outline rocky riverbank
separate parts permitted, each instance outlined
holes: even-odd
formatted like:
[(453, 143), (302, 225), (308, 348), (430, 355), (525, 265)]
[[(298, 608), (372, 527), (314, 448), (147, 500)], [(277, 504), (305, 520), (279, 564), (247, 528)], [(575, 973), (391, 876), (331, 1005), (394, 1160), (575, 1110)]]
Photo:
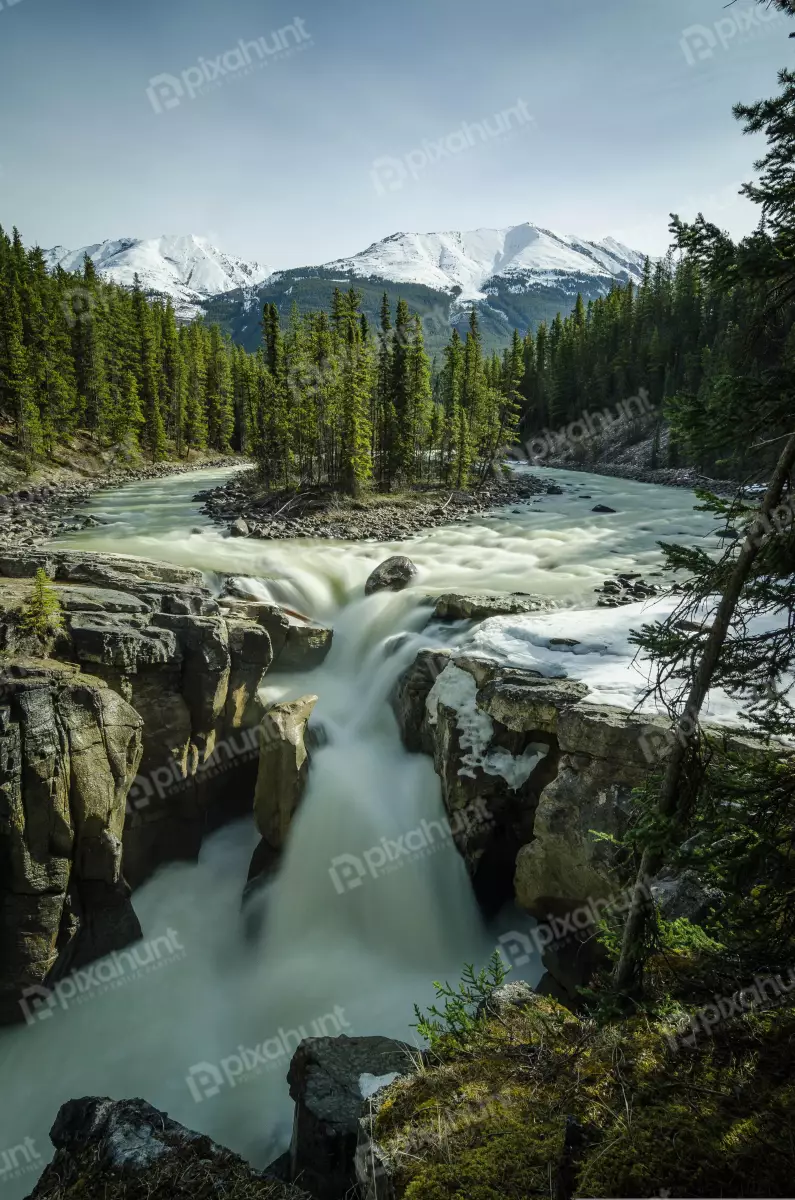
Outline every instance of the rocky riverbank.
[(188, 463), (169, 462), (132, 468), (117, 468), (88, 479), (57, 479), (28, 485), (0, 496), (0, 546), (35, 547), (60, 535), (81, 530), (100, 523), (96, 518), (80, 514), (79, 510), (95, 492), (120, 487), (134, 482), (186, 474), (201, 470), (229, 467), (242, 464), (239, 457), (220, 456)]
[(215, 523), (227, 527), (232, 535), (270, 540), (301, 538), (396, 541), (408, 538), (425, 530), (464, 521), (502, 507), (523, 502), (541, 494), (561, 494), (561, 489), (534, 476), (511, 474), (486, 482), (478, 490), (412, 491), (393, 496), (372, 494), (365, 499), (355, 500), (319, 488), (304, 493), (286, 492), (263, 493), (255, 471), (240, 474), (219, 488), (199, 493), (195, 499), (204, 501), (203, 512)]
[(691, 466), (662, 466), (671, 461), (673, 454), (668, 426), (657, 427), (655, 422), (632, 421), (625, 417), (589, 434), (584, 423), (575, 422), (565, 429), (527, 440), (526, 447), (533, 465), (588, 473), (665, 486), (693, 489), (704, 489), (721, 496), (733, 497), (743, 485), (737, 481), (711, 478)]
[(609, 461), (601, 458), (580, 463), (563, 458), (554, 458), (540, 462), (536, 465), (624, 479), (639, 482), (680, 488), (705, 490), (724, 497), (734, 497), (743, 485), (735, 481), (716, 479), (701, 474), (694, 467), (668, 468), (654, 468)]

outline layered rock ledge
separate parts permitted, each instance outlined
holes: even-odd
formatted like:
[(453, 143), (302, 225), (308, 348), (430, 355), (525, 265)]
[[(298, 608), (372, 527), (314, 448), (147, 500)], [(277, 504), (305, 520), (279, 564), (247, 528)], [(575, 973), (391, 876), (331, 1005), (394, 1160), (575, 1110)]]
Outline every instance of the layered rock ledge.
[[(128, 894), (164, 862), (195, 859), (207, 832), (252, 810), (259, 764), (264, 707), (257, 693), (275, 658), (270, 631), (285, 631), (277, 661), (295, 671), (314, 666), (330, 646), (330, 632), (309, 628), (290, 636), (292, 618), (270, 605), (266, 613), (238, 608), (232, 599), (218, 601), (205, 586), (200, 572), (125, 556), (62, 550), (0, 549), (0, 1020), (21, 1019), (19, 999), (90, 960), (124, 947), (141, 935)], [(46, 638), (31, 633), (19, 619), (38, 567), (46, 570), (61, 605), (60, 619)]]

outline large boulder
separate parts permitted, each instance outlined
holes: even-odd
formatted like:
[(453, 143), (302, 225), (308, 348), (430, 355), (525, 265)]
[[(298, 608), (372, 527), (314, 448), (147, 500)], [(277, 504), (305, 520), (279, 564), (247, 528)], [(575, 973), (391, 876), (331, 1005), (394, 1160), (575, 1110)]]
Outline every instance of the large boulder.
[(102, 682), (63, 668), (29, 668), (17, 679), (8, 672), (3, 674), (0, 710), (0, 1020), (11, 1021), (30, 1015), (47, 997), (47, 985), (66, 972), (127, 945), (142, 935), (122, 872), (122, 846), (127, 796), (142, 754), (142, 719), (124, 700)]
[[(471, 875), (476, 896), (486, 916), (493, 916), (514, 897), (512, 878), (519, 849), (532, 840), (535, 814), (541, 791), (556, 774), (558, 757), (556, 742), (546, 716), (557, 681), (541, 680), (533, 674), (472, 658), (434, 659), (425, 651), (397, 687), (398, 713), (404, 739), (411, 748), (431, 749), (453, 837)], [(515, 695), (533, 695), (534, 703), (524, 720), (518, 718)], [(564, 682), (557, 700), (562, 704), (574, 702), (585, 691), (574, 692)], [(428, 691), (418, 685), (430, 666), (443, 666)], [(490, 716), (489, 707), (512, 714), (510, 722), (502, 723)], [(416, 711), (424, 693), (423, 713)]]
[(60, 1109), (50, 1134), (56, 1153), (28, 1200), (64, 1200), (65, 1196), (131, 1198), (146, 1197), (150, 1200), (192, 1200), (198, 1197), (261, 1200), (303, 1200), (307, 1193), (253, 1169), (241, 1158), (204, 1135), (190, 1131), (141, 1099), (116, 1101), (107, 1098), (87, 1097), (66, 1102)]
[(134, 674), (142, 667), (174, 661), (176, 657), (176, 639), (168, 631), (150, 627), (147, 623), (151, 616), (139, 617), (115, 613), (74, 611), (74, 606), (67, 619), (68, 630), (73, 642), (77, 659), (84, 663), (115, 668), (127, 674)]
[[(536, 675), (531, 671), (522, 671), (510, 668), (501, 668), (484, 681), (478, 693), (478, 706), (497, 724), (515, 732), (539, 731), (556, 736), (560, 714), (586, 698), (589, 691), (588, 686), (573, 680), (548, 678)], [(472, 670), (472, 664), (467, 663), (467, 669)]]
[(273, 651), (270, 637), (265, 629), (248, 621), (231, 619), (226, 620), (231, 665), (225, 704), (224, 723), (227, 729), (250, 728), (257, 726), (262, 719), (263, 709), (257, 694), (264, 675), (271, 668), (273, 661)]
[(190, 587), (200, 592), (203, 588), (203, 579), (200, 571), (142, 559), (133, 556), (60, 549), (34, 550), (1, 548), (0, 553), (0, 577), (19, 578), (34, 577), (38, 568), (43, 567), (50, 578), (58, 581), (106, 587), (120, 586), (123, 590), (127, 583), (149, 583)]
[(502, 594), (481, 594), (449, 593), (439, 597), (435, 602), (433, 618), (443, 621), (479, 621), (502, 615), (513, 615), (547, 611), (550, 607), (549, 602), (540, 597), (536, 597), (522, 593)]
[(702, 882), (694, 871), (686, 870), (679, 873), (667, 870), (651, 884), (650, 889), (653, 900), (662, 917), (666, 920), (671, 921), (683, 918), (695, 924), (700, 924), (706, 919), (712, 909), (718, 907), (725, 898), (720, 890)]
[(411, 560), (405, 556), (393, 556), (378, 566), (371, 574), (365, 584), (365, 595), (369, 596), (380, 591), (400, 591), (406, 588), (418, 574), (417, 568)]
[(632, 790), (643, 782), (652, 764), (671, 747), (666, 720), (637, 716), (627, 711), (587, 703), (588, 687), (574, 680), (551, 678), (489, 660), (428, 650), (423, 650), (395, 688), (393, 704), (407, 748), (432, 753), (454, 839), (471, 873), (479, 902), (488, 914), (510, 899), (536, 914), (614, 895), (616, 889), (615, 854), (608, 837), (623, 834)]
[(362, 1112), (372, 1096), (399, 1077), (412, 1072), (417, 1051), (407, 1044), (384, 1037), (349, 1038), (343, 1035), (335, 1038), (309, 1038), (300, 1044), (291, 1062), (288, 1075), (290, 1094), (296, 1105), (290, 1155), (290, 1178), (301, 1182), (317, 1200), (337, 1200), (352, 1193), (357, 1178), (355, 1165)]
[[(589, 977), (597, 960), (592, 932), (606, 903), (620, 900), (623, 878), (619, 848), (630, 818), (632, 794), (666, 758), (675, 742), (668, 719), (588, 702), (588, 689), (578, 681), (547, 677), (482, 658), (425, 649), (397, 684), (392, 700), (406, 747), (433, 755), (452, 836), (472, 877), (475, 894), (485, 914), (491, 918), (510, 900), (542, 921), (535, 944), (549, 973), (546, 989), (569, 1000)], [(698, 920), (721, 899), (686, 874), (677, 878), (663, 874), (654, 885), (653, 895), (663, 915)], [(706, 738), (723, 743), (750, 760), (771, 753), (760, 742), (705, 725)]]
[(150, 611), (150, 606), (144, 601), (128, 592), (107, 588), (102, 588), (67, 586), (56, 586), (55, 590), (63, 610), (67, 612), (75, 611), (85, 614), (95, 612), (140, 614)]

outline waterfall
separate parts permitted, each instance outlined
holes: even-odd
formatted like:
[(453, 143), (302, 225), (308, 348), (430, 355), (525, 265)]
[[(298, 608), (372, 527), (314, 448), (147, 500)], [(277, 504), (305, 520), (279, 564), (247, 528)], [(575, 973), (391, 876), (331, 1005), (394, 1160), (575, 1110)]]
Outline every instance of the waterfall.
[[(238, 822), (208, 839), (198, 864), (176, 864), (160, 870), (133, 898), (148, 943), (162, 947), (157, 956), (141, 947), (142, 966), (88, 971), (81, 994), (19, 1028), (0, 1031), (0, 1074), (6, 1090), (0, 1152), (33, 1140), (40, 1165), (52, 1153), (47, 1133), (63, 1100), (86, 1095), (139, 1096), (263, 1166), (287, 1146), (292, 1108), (285, 1081), (291, 1053), (305, 1034), (384, 1034), (412, 1040), (413, 1004), (426, 1007), (433, 998), (432, 979), (458, 979), (464, 962), (485, 963), (495, 944), (476, 909), (465, 867), (445, 827), (439, 782), (427, 757), (405, 753), (388, 699), (395, 682), (422, 647), (458, 633), (425, 635), (429, 596), (447, 590), (519, 590), (547, 596), (553, 605), (593, 605), (592, 589), (612, 572), (654, 570), (660, 562), (657, 540), (668, 537), (703, 547), (711, 526), (686, 492), (567, 472), (550, 473), (567, 491), (522, 504), (515, 510), (427, 532), (404, 543), (266, 542), (226, 538), (202, 519), (192, 494), (224, 477), (207, 473), (139, 483), (93, 499), (89, 510), (107, 523), (69, 540), (79, 548), (128, 553), (245, 577), (255, 593), (334, 625), (333, 651), (319, 669), (299, 676), (268, 675), (264, 692), (270, 700), (319, 695), (312, 721), (323, 733), (313, 757), (308, 786), (277, 875), (241, 910), (241, 897), (257, 836), (251, 821)], [(363, 583), (376, 563), (397, 552), (410, 555), (420, 570), (414, 586), (400, 594), (363, 595)], [(5, 1180), (4, 1200), (28, 1194), (36, 1173)], [(590, 514), (597, 501), (618, 511), (598, 519)], [(541, 975), (535, 962), (527, 978)]]

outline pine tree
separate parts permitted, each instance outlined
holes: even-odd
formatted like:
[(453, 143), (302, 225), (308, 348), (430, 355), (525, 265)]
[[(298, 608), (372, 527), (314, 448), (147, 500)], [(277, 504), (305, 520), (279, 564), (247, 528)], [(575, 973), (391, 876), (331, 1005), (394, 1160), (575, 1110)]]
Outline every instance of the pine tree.
[(340, 332), (343, 339), (340, 379), (341, 387), (341, 400), (340, 474), (342, 487), (349, 495), (357, 496), (371, 475), (369, 408), (369, 394), (371, 365), (368, 345), (363, 341), (361, 324), (358, 320), (359, 293), (351, 289), (345, 298), (339, 317)]
[(166, 437), (174, 443), (178, 456), (182, 457), (184, 452), (185, 435), (186, 382), (183, 357), (180, 351), (178, 334), (173, 306), (169, 297), (162, 318), (161, 352), (162, 370), (160, 393), (160, 407), (165, 426)]
[(208, 444), (211, 448), (222, 453), (228, 453), (231, 448), (231, 437), (234, 426), (234, 418), (232, 403), (231, 369), (226, 347), (219, 327), (215, 325), (211, 327), (206, 369), (206, 393)]
[(186, 390), (183, 438), (187, 457), (189, 457), (191, 449), (202, 450), (207, 446), (207, 420), (205, 400), (206, 390), (206, 360), (203, 327), (195, 323), (188, 330), (183, 330), (180, 336)]
[[(738, 245), (700, 215), (691, 227), (673, 219), (678, 244), (687, 254), (676, 277), (675, 297), (685, 315), (683, 387), (695, 392), (694, 359), (699, 321), (703, 322), (709, 286), (745, 290), (754, 297), (745, 337), (733, 343), (731, 375), (715, 374), (710, 355), (704, 403), (722, 397), (713, 417), (753, 427), (760, 414), (767, 419), (765, 434), (785, 428), (785, 436), (771, 439), (782, 448), (758, 512), (739, 496), (732, 502), (705, 495), (706, 506), (739, 535), (717, 563), (702, 550), (664, 545), (669, 567), (687, 570), (681, 606), (667, 622), (647, 626), (634, 638), (657, 665), (657, 687), (675, 687), (668, 701), (673, 721), (671, 750), (647, 827), (632, 904), (624, 929), (614, 986), (621, 993), (641, 990), (655, 916), (644, 883), (656, 873), (673, 847), (700, 840), (705, 822), (715, 830), (716, 792), (720, 827), (710, 852), (700, 854), (700, 866), (737, 882), (742, 858), (751, 857), (756, 870), (746, 878), (754, 905), (739, 899), (749, 923), (743, 948), (731, 923), (726, 926), (736, 964), (741, 948), (763, 957), (770, 948), (790, 956), (795, 942), (795, 896), (791, 862), (795, 788), (790, 761), (771, 770), (753, 761), (743, 769), (741, 802), (731, 784), (732, 766), (715, 780), (714, 764), (702, 761), (701, 713), (709, 688), (721, 686), (745, 701), (745, 717), (753, 731), (767, 734), (795, 734), (795, 709), (790, 698), (795, 657), (795, 600), (793, 596), (795, 439), (789, 349), (794, 350), (791, 285), (795, 279), (790, 251), (795, 243), (795, 73), (780, 73), (781, 94), (774, 99), (734, 109), (748, 131), (767, 134), (768, 154), (757, 165), (759, 181), (746, 186), (746, 194), (762, 207), (766, 223)], [(711, 622), (697, 635), (682, 627), (682, 617), (702, 614), (706, 606)], [(764, 823), (738, 815), (736, 811), (767, 805)], [(742, 412), (751, 396), (762, 411)], [(759, 355), (767, 351), (766, 371), (759, 373)], [(738, 902), (729, 895), (726, 902), (737, 912)], [(775, 798), (775, 813), (767, 798)]]
[(166, 435), (160, 403), (159, 373), (155, 345), (155, 337), (152, 311), (143, 294), (137, 275), (133, 292), (135, 322), (139, 353), (137, 378), (144, 420), (141, 441), (154, 463), (161, 461), (166, 455)]
[(144, 417), (141, 407), (136, 379), (132, 372), (126, 372), (120, 392), (119, 400), (108, 423), (108, 433), (113, 443), (133, 453), (138, 449), (140, 429), (144, 423)]
[(463, 407), (464, 348), (456, 328), (454, 326), (450, 342), (444, 352), (444, 366), (442, 372), (441, 400), (444, 414), (443, 422), (441, 464), (441, 477), (444, 482), (455, 481), (459, 488), (466, 485), (470, 461), (468, 423), (462, 423)]
[(0, 300), (0, 410), (14, 421), (17, 444), (29, 469), (42, 448), (42, 433), (38, 408), (35, 402), (27, 352), (23, 342), (23, 327), (18, 293), (11, 284), (5, 282)]
[(62, 626), (61, 606), (60, 601), (45, 570), (41, 567), (36, 570), (30, 599), (22, 606), (19, 624), (21, 629), (44, 641)]

